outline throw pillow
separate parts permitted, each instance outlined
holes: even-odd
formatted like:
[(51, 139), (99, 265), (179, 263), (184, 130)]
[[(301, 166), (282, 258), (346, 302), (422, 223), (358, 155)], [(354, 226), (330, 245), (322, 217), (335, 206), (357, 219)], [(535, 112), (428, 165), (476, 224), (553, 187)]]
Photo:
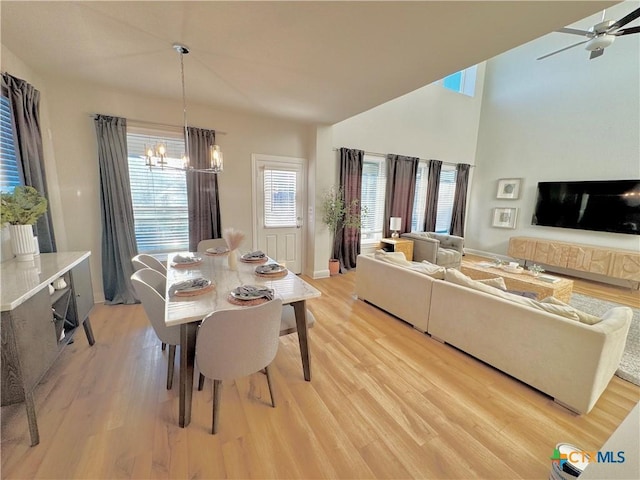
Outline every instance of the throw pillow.
[(374, 258), (394, 264), (400, 266), (410, 266), (413, 264), (406, 260), (404, 253), (400, 252), (388, 252), (380, 249), (375, 251)]
[(498, 288), (506, 292), (507, 288), (503, 277), (496, 277), (494, 278), (476, 280), (479, 282), (483, 283), (483, 284)]
[(532, 299), (537, 299), (537, 294), (534, 292), (527, 291), (511, 290), (505, 290), (509, 293), (520, 296)]
[(445, 268), (441, 266), (436, 265), (425, 260), (420, 263), (416, 262), (412, 262), (410, 269), (415, 271), (429, 276), (435, 279), (443, 280), (445, 276)]
[(564, 307), (573, 311), (577, 315), (580, 322), (590, 325), (594, 325), (600, 322), (601, 318), (597, 316), (581, 311), (570, 305), (565, 303), (554, 297), (551, 296), (541, 300), (541, 303), (552, 304)]
[(445, 272), (445, 280), (449, 282), (453, 283), (486, 293), (499, 296), (502, 291), (498, 288), (488, 285), (476, 280), (474, 280), (456, 269), (451, 268), (447, 268)]

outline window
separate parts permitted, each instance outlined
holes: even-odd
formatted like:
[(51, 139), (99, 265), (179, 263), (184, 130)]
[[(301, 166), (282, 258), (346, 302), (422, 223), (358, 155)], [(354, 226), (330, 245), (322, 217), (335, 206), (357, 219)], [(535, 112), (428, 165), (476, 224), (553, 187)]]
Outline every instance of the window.
[(145, 164), (145, 145), (153, 145), (162, 142), (166, 145), (166, 152), (169, 162), (179, 164), (185, 149), (182, 133), (173, 134), (165, 132), (151, 134), (138, 132), (129, 128), (127, 135), (127, 140), (130, 183), (135, 225), (135, 233), (138, 251), (142, 253), (162, 252), (189, 249), (188, 204), (186, 182), (186, 172), (181, 170), (150, 168)]
[(16, 156), (13, 131), (14, 133), (13, 121), (8, 98), (4, 96), (0, 96), (0, 192), (12, 192), (15, 187), (24, 183), (21, 178)]
[(477, 65), (460, 71), (448, 76), (441, 80), (443, 86), (448, 89), (472, 97), (475, 95), (475, 86), (477, 71)]
[[(451, 220), (455, 190), (456, 174), (455, 167), (443, 165), (440, 175), (437, 212), (435, 232), (440, 233), (449, 233), (450, 222)], [(424, 161), (419, 162), (416, 178), (416, 186), (411, 226), (411, 231), (422, 231), (424, 223), (425, 217), (428, 174), (428, 162)]]
[(456, 172), (455, 167), (443, 165), (440, 176), (437, 213), (436, 222), (436, 233), (449, 233), (454, 201), (456, 178)]
[(363, 168), (361, 192), (361, 207), (367, 209), (367, 214), (362, 221), (361, 230), (361, 243), (372, 243), (376, 242), (382, 238), (384, 213), (386, 182), (386, 171), (384, 158), (379, 158), (365, 154), (363, 164)]
[(264, 175), (264, 220), (266, 228), (296, 227), (297, 223), (296, 202), (296, 181), (297, 175), (296, 171), (280, 170), (265, 168)]

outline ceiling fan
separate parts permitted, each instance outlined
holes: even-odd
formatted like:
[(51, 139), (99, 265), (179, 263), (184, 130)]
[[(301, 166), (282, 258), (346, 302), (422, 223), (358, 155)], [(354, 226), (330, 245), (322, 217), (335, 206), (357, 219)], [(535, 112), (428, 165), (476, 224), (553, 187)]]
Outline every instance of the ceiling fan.
[(615, 22), (611, 20), (605, 20), (605, 12), (603, 10), (602, 21), (591, 27), (587, 30), (583, 30), (571, 28), (562, 28), (556, 32), (578, 35), (588, 38), (587, 39), (540, 57), (536, 60), (540, 60), (580, 45), (586, 44), (585, 49), (591, 52), (589, 59), (597, 58), (603, 54), (605, 48), (611, 45), (618, 36), (640, 33), (640, 26), (625, 28), (620, 28), (640, 17), (640, 7)]

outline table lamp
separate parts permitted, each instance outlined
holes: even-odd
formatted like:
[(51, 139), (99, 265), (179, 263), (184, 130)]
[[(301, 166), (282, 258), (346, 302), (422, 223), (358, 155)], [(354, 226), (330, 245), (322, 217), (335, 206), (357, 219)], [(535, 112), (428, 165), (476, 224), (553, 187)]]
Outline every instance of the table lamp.
[(390, 217), (390, 228), (393, 232), (391, 236), (391, 238), (399, 238), (399, 235), (398, 230), (402, 229), (401, 228), (402, 217)]

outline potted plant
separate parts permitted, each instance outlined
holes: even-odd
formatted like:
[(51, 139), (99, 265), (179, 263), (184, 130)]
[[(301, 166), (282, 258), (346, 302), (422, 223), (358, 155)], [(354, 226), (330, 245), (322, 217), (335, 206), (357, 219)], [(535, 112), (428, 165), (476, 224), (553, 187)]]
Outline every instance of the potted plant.
[(7, 193), (2, 193), (0, 197), (1, 206), (0, 211), (0, 225), (9, 224), (12, 250), (18, 261), (28, 261), (33, 260), (33, 256), (36, 250), (35, 245), (32, 226), (47, 210), (47, 201), (35, 188), (28, 186), (16, 186), (13, 192)]
[(337, 258), (340, 242), (340, 234), (343, 228), (359, 228), (361, 225), (361, 214), (366, 215), (366, 210), (361, 212), (359, 208), (359, 199), (354, 199), (347, 205), (344, 198), (344, 191), (342, 187), (333, 186), (324, 193), (322, 200), (322, 220), (327, 226), (332, 236), (333, 243), (332, 250), (332, 258), (329, 259), (329, 266), (330, 276), (339, 273), (340, 264)]

